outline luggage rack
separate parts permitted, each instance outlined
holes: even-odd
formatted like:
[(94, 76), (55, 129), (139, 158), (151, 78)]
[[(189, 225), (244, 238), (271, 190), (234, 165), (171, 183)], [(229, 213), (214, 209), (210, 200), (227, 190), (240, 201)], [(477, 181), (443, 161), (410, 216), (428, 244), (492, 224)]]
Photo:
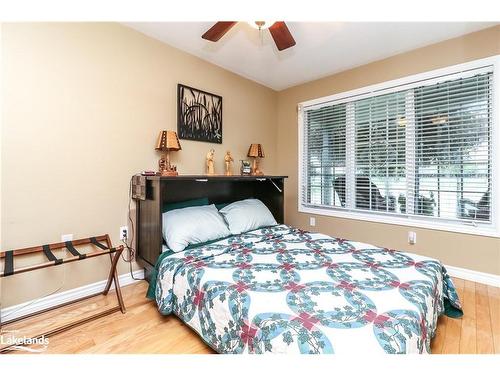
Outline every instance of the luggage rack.
[[(0, 274), (0, 278), (50, 267), (105, 255), (109, 255), (111, 263), (106, 285), (103, 291), (70, 301), (51, 307), (15, 318), (2, 324), (0, 316), (0, 330), (4, 327), (12, 323), (62, 307), (72, 304), (100, 295), (107, 295), (113, 282), (115, 286), (118, 305), (106, 310), (73, 322), (68, 323), (60, 327), (53, 328), (46, 332), (37, 335), (32, 338), (38, 338), (42, 336), (49, 336), (67, 330), (76, 326), (113, 313), (119, 311), (125, 314), (126, 310), (123, 300), (119, 283), (116, 267), (124, 248), (122, 245), (113, 248), (108, 234), (99, 236), (70, 241), (8, 251), (0, 252), (0, 260), (4, 258), (4, 267)], [(42, 263), (16, 268), (14, 266), (16, 256), (37, 253), (42, 252), (48, 260)], [(82, 253), (77, 250), (77, 246), (92, 245), (97, 250), (86, 253)], [(56, 257), (52, 251), (66, 249), (72, 256), (61, 258)], [(8, 347), (0, 348), (0, 352), (8, 349)]]

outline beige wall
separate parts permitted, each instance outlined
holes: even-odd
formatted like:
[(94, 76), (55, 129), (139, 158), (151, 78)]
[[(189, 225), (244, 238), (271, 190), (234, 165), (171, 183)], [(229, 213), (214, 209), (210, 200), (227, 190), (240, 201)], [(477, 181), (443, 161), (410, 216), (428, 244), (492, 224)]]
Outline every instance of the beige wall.
[[(285, 206), (287, 223), (293, 225), (334, 235), (384, 246), (406, 250), (437, 258), (449, 265), (500, 275), (500, 243), (499, 239), (423, 229), (361, 221), (340, 219), (324, 216), (317, 216), (316, 227), (309, 227), (309, 214), (300, 214), (297, 209), (297, 169), (298, 161), (297, 144), (298, 140), (297, 125), (297, 104), (300, 102), (362, 87), (422, 72), (489, 56), (500, 54), (500, 26), (499, 26), (415, 50), (356, 68), (279, 92), (278, 99), (278, 169), (281, 173), (289, 175), (286, 190)], [(407, 233), (410, 229), (417, 232), (417, 245), (407, 245)]]
[[(223, 99), (223, 145), (181, 140), (182, 151), (173, 154), (173, 159), (181, 173), (204, 174), (205, 153), (213, 146), (216, 151), (216, 171), (223, 171), (223, 157), (226, 150), (231, 150), (236, 161), (245, 157), (249, 143), (262, 142), (266, 155), (261, 167), (267, 172), (276, 172), (276, 92), (120, 25), (108, 23), (70, 24), (32, 24), (2, 24), (3, 86), (1, 190), (2, 194), (1, 249), (9, 249), (60, 241), (61, 234), (72, 233), (77, 238), (109, 232), (114, 243), (118, 243), (119, 227), (127, 223), (128, 186), (131, 175), (145, 169), (156, 169), (159, 156), (153, 147), (160, 129), (176, 129), (176, 84), (182, 83), (221, 95)], [(58, 288), (65, 277), (63, 290), (105, 279), (108, 259), (100, 258), (15, 276), (3, 281), (1, 301), (4, 307), (42, 296)], [(121, 263), (119, 273), (127, 272), (127, 265)]]
[[(61, 233), (73, 233), (76, 238), (109, 232), (114, 243), (118, 243), (118, 228), (126, 223), (129, 177), (138, 171), (156, 168), (158, 155), (153, 149), (157, 134), (162, 129), (176, 129), (176, 83), (183, 83), (222, 95), (224, 99), (224, 144), (215, 146), (219, 171), (223, 168), (223, 153), (230, 148), (236, 160), (243, 158), (250, 142), (262, 142), (267, 153), (262, 165), (266, 172), (290, 175), (286, 188), (286, 223), (309, 229), (308, 216), (297, 213), (297, 121), (296, 106), (298, 102), (352, 89), (420, 72), (500, 53), (500, 26), (386, 59), (277, 93), (269, 89), (117, 24), (104, 23), (84, 24), (54, 24), (2, 24), (2, 72), (1, 183), (1, 249), (8, 249), (59, 241)], [(318, 215), (316, 230), (335, 235), (416, 252), (438, 258), (447, 264), (500, 275), (500, 243), (497, 239), (418, 229), (418, 245), (410, 246), (406, 243), (407, 227), (338, 219)], [(61, 291), (104, 279), (106, 275), (106, 259), (95, 259), (12, 277), (0, 284), (2, 308), (51, 293), (62, 285)], [(181, 140), (183, 150), (172, 156), (181, 173), (203, 173), (204, 157), (211, 144)], [(121, 263), (119, 272), (125, 274), (128, 265)]]

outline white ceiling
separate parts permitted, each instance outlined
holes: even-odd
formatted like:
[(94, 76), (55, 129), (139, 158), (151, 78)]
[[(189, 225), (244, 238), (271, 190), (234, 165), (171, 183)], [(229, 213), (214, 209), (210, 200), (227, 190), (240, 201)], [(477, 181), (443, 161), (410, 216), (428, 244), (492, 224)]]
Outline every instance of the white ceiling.
[(296, 46), (280, 52), (276, 48), (268, 30), (260, 32), (241, 21), (216, 43), (204, 40), (200, 37), (214, 22), (161, 22), (159, 23), (125, 23), (129, 27), (226, 69), (276, 90), (280, 90), (397, 54), (495, 25), (495, 23), (454, 22), (450, 23), (418, 23), (414, 22), (396, 23), (382, 23), (296, 22), (286, 22), (296, 41)]

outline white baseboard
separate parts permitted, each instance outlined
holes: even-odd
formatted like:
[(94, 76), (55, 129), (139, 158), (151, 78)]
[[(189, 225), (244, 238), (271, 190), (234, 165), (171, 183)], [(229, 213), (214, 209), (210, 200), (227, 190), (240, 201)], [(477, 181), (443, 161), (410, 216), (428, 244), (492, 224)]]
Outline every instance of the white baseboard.
[(455, 277), (466, 280), (497, 287), (500, 287), (500, 275), (496, 275), (462, 268), (451, 266), (446, 265), (445, 267), (449, 275)]
[[(58, 293), (53, 294), (37, 299), (20, 304), (8, 307), (0, 310), (1, 323), (4, 323), (22, 316), (43, 310), (73, 300), (91, 295), (99, 292), (103, 290), (106, 284), (107, 280), (103, 280), (80, 287)], [(119, 275), (119, 280), (120, 286), (125, 286), (137, 282), (134, 278), (142, 279), (144, 276), (144, 270), (137, 270), (133, 272), (133, 279), (129, 271), (125, 274)], [(114, 284), (112, 284), (112, 289), (114, 289)]]

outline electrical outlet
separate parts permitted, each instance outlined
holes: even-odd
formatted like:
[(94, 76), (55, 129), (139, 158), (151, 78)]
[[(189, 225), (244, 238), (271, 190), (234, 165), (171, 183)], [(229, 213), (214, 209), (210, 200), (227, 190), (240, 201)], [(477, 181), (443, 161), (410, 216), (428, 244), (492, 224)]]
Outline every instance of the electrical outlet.
[(128, 237), (128, 228), (127, 226), (123, 226), (121, 227), (120, 228), (120, 237), (119, 235), (120, 240), (126, 240)]
[(408, 243), (412, 245), (416, 244), (416, 232), (414, 232), (410, 231), (409, 233), (408, 231)]
[(315, 217), (310, 217), (309, 222), (310, 222), (310, 226), (314, 226), (313, 227), (317, 224), (316, 223)]
[(61, 236), (61, 242), (63, 242), (72, 241), (73, 239), (73, 234), (64, 234), (62, 235)]

